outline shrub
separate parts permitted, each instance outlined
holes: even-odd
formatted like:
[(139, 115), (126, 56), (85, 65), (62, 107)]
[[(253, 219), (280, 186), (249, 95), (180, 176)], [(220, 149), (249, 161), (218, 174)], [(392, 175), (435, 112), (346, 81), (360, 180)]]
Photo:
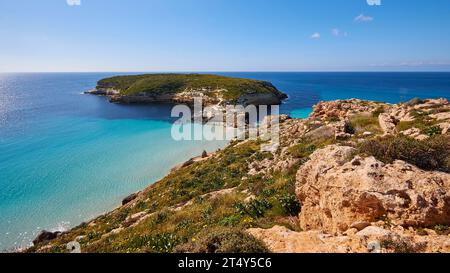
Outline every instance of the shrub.
[(145, 249), (150, 252), (165, 253), (172, 252), (174, 247), (182, 241), (174, 234), (170, 233), (160, 233), (162, 234), (150, 235), (136, 236), (131, 239), (128, 244), (129, 248), (136, 249)]
[(246, 214), (251, 216), (255, 218), (262, 217), (263, 217), (266, 211), (272, 207), (271, 203), (264, 198), (259, 198), (261, 199), (255, 199), (251, 201), (248, 203), (238, 203), (234, 206), (239, 214), (244, 215)]
[(430, 126), (432, 127), (428, 127), (425, 131), (426, 134), (431, 137), (432, 136), (438, 135), (442, 134), (442, 128), (441, 130), (440, 126)]
[(287, 150), (293, 157), (302, 159), (307, 158), (316, 150), (326, 146), (334, 143), (335, 139), (334, 135), (335, 133), (333, 128), (328, 126), (323, 126), (308, 133), (300, 140), (298, 144), (292, 146)]
[(370, 155), (385, 163), (391, 163), (395, 160), (403, 160), (420, 168), (426, 170), (435, 170), (447, 172), (450, 172), (450, 136), (444, 135), (437, 135), (428, 139), (421, 141), (404, 136), (393, 136), (374, 139), (363, 142), (359, 147), (359, 153)]
[(376, 108), (372, 113), (372, 117), (378, 118), (380, 114), (384, 113), (385, 111), (385, 110), (384, 106), (380, 106)]
[(317, 148), (316, 145), (312, 144), (301, 143), (290, 148), (289, 151), (289, 152), (293, 157), (298, 158), (306, 158), (310, 156)]
[(344, 126), (344, 132), (348, 134), (352, 134), (352, 135), (356, 133), (356, 130), (352, 123), (348, 122), (346, 122)]
[(201, 232), (188, 243), (175, 247), (175, 252), (180, 253), (267, 253), (269, 251), (263, 242), (257, 239), (251, 235), (238, 228), (234, 228), (216, 227), (218, 228), (208, 229)]
[(149, 243), (148, 243), (152, 250), (159, 253), (167, 253), (172, 252), (173, 248), (180, 243), (181, 240), (175, 235), (170, 233), (164, 233), (162, 234), (158, 234), (154, 236), (150, 237)]
[(301, 206), (300, 202), (294, 194), (286, 194), (282, 196), (281, 196), (279, 200), (282, 207), (285, 213), (291, 216), (296, 216), (300, 212)]
[(448, 235), (450, 233), (450, 229), (449, 226), (440, 224), (441, 225), (438, 225), (434, 226), (434, 230), (435, 230), (437, 234), (442, 235)]
[(380, 241), (381, 247), (389, 251), (389, 252), (398, 253), (419, 253), (424, 251), (426, 246), (426, 243), (415, 243), (411, 240), (412, 239), (393, 236), (387, 236), (381, 240)]
[(243, 216), (234, 214), (224, 218), (219, 222), (220, 225), (227, 226), (231, 226), (229, 227), (235, 226), (241, 222), (242, 217)]

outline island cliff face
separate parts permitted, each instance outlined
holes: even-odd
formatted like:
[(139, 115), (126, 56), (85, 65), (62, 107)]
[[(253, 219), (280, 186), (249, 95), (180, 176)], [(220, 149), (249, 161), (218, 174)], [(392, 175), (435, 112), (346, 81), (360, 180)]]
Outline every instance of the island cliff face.
[(154, 103), (156, 102), (193, 104), (193, 97), (202, 97), (205, 105), (229, 104), (254, 105), (276, 105), (281, 103), (287, 96), (281, 92), (269, 82), (204, 74), (146, 74), (144, 75), (120, 76), (104, 79), (99, 81), (95, 90), (89, 91), (87, 93), (98, 95), (104, 95), (109, 97), (111, 102), (122, 103)]
[(280, 147), (274, 152), (260, 152), (261, 140), (234, 141), (225, 149), (193, 159), (174, 169), (164, 178), (144, 190), (125, 199), (122, 206), (66, 232), (41, 237), (28, 252), (67, 252), (67, 242), (78, 241), (83, 252), (347, 252), (450, 252), (450, 104), (446, 99), (416, 100), (396, 105), (354, 99), (318, 103), (308, 119), (293, 119), (280, 115)]

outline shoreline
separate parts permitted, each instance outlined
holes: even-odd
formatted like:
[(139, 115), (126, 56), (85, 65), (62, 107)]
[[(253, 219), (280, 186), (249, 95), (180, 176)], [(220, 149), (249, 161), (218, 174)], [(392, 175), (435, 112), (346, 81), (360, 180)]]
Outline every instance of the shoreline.
[[(215, 156), (217, 152), (221, 151), (230, 145), (229, 141), (223, 145), (219, 148), (214, 151), (207, 153), (208, 157), (204, 157), (201, 155), (199, 155), (185, 159), (180, 163), (174, 165), (164, 174), (159, 178), (153, 181), (149, 184), (143, 188), (139, 190), (122, 196), (117, 204), (112, 207), (94, 215), (86, 219), (75, 224), (69, 224), (67, 227), (61, 228), (56, 227), (47, 229), (43, 229), (37, 232), (34, 237), (30, 241), (27, 246), (20, 247), (1, 250), (0, 252), (11, 253), (21, 253), (26, 251), (30, 248), (34, 246), (33, 242), (40, 234), (44, 232), (51, 236), (53, 235), (58, 236), (63, 235), (78, 227), (82, 226), (87, 223), (91, 222), (98, 218), (106, 216), (116, 212), (118, 210), (125, 206), (139, 197), (139, 195), (147, 189), (153, 186), (169, 175), (173, 172), (179, 169), (187, 166), (194, 163), (209, 159)], [(58, 227), (62, 223), (70, 223), (67, 221), (63, 220), (57, 224)], [(128, 201), (124, 203), (125, 199), (129, 199)], [(134, 196), (133, 199), (129, 197)]]

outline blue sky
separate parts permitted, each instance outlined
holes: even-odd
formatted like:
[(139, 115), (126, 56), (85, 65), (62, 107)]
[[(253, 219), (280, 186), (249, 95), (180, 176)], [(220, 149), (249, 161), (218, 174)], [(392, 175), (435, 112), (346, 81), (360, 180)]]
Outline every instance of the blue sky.
[(381, 0), (381, 6), (369, 6), (366, 0), (82, 0), (80, 5), (68, 5), (66, 0), (0, 0), (0, 72), (35, 71), (297, 71), (395, 71), (399, 70), (450, 71), (450, 0)]

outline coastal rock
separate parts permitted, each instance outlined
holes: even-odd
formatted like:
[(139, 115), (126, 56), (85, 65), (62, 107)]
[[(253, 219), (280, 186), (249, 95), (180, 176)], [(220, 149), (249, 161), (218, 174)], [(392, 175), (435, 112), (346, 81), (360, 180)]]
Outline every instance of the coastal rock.
[(222, 105), (277, 105), (281, 103), (287, 96), (270, 83), (265, 81), (228, 77), (216, 75), (196, 74), (147, 74), (143, 75), (137, 75), (119, 76), (103, 79), (98, 82), (95, 90), (86, 92), (90, 94), (108, 96), (111, 102), (127, 104), (168, 103), (175, 103), (192, 105), (195, 98), (201, 97), (203, 101), (203, 106)]
[(282, 101), (288, 97), (284, 94), (280, 93), (267, 93), (265, 94), (247, 94), (243, 95), (237, 100), (237, 104), (242, 105), (279, 105)]
[(313, 229), (319, 229), (329, 232), (343, 232), (350, 228), (356, 222), (365, 222), (372, 223), (382, 219), (398, 225), (419, 227), (443, 224), (450, 225), (450, 174), (438, 172), (427, 172), (402, 161), (396, 161), (391, 164), (385, 164), (372, 157), (352, 159), (353, 148), (349, 147), (332, 145), (313, 153), (310, 160), (297, 171), (296, 193), (302, 204), (300, 219), (301, 227), (306, 230)]
[(96, 95), (103, 96), (115, 96), (120, 94), (120, 91), (114, 89), (106, 88), (98, 88), (100, 89), (95, 89), (84, 92), (86, 94)]
[(125, 205), (129, 203), (138, 197), (138, 193), (134, 193), (132, 194), (131, 194), (123, 199), (122, 201), (122, 205)]
[(43, 242), (50, 241), (57, 238), (61, 233), (60, 231), (52, 232), (44, 230), (33, 240), (33, 244), (36, 245)]

